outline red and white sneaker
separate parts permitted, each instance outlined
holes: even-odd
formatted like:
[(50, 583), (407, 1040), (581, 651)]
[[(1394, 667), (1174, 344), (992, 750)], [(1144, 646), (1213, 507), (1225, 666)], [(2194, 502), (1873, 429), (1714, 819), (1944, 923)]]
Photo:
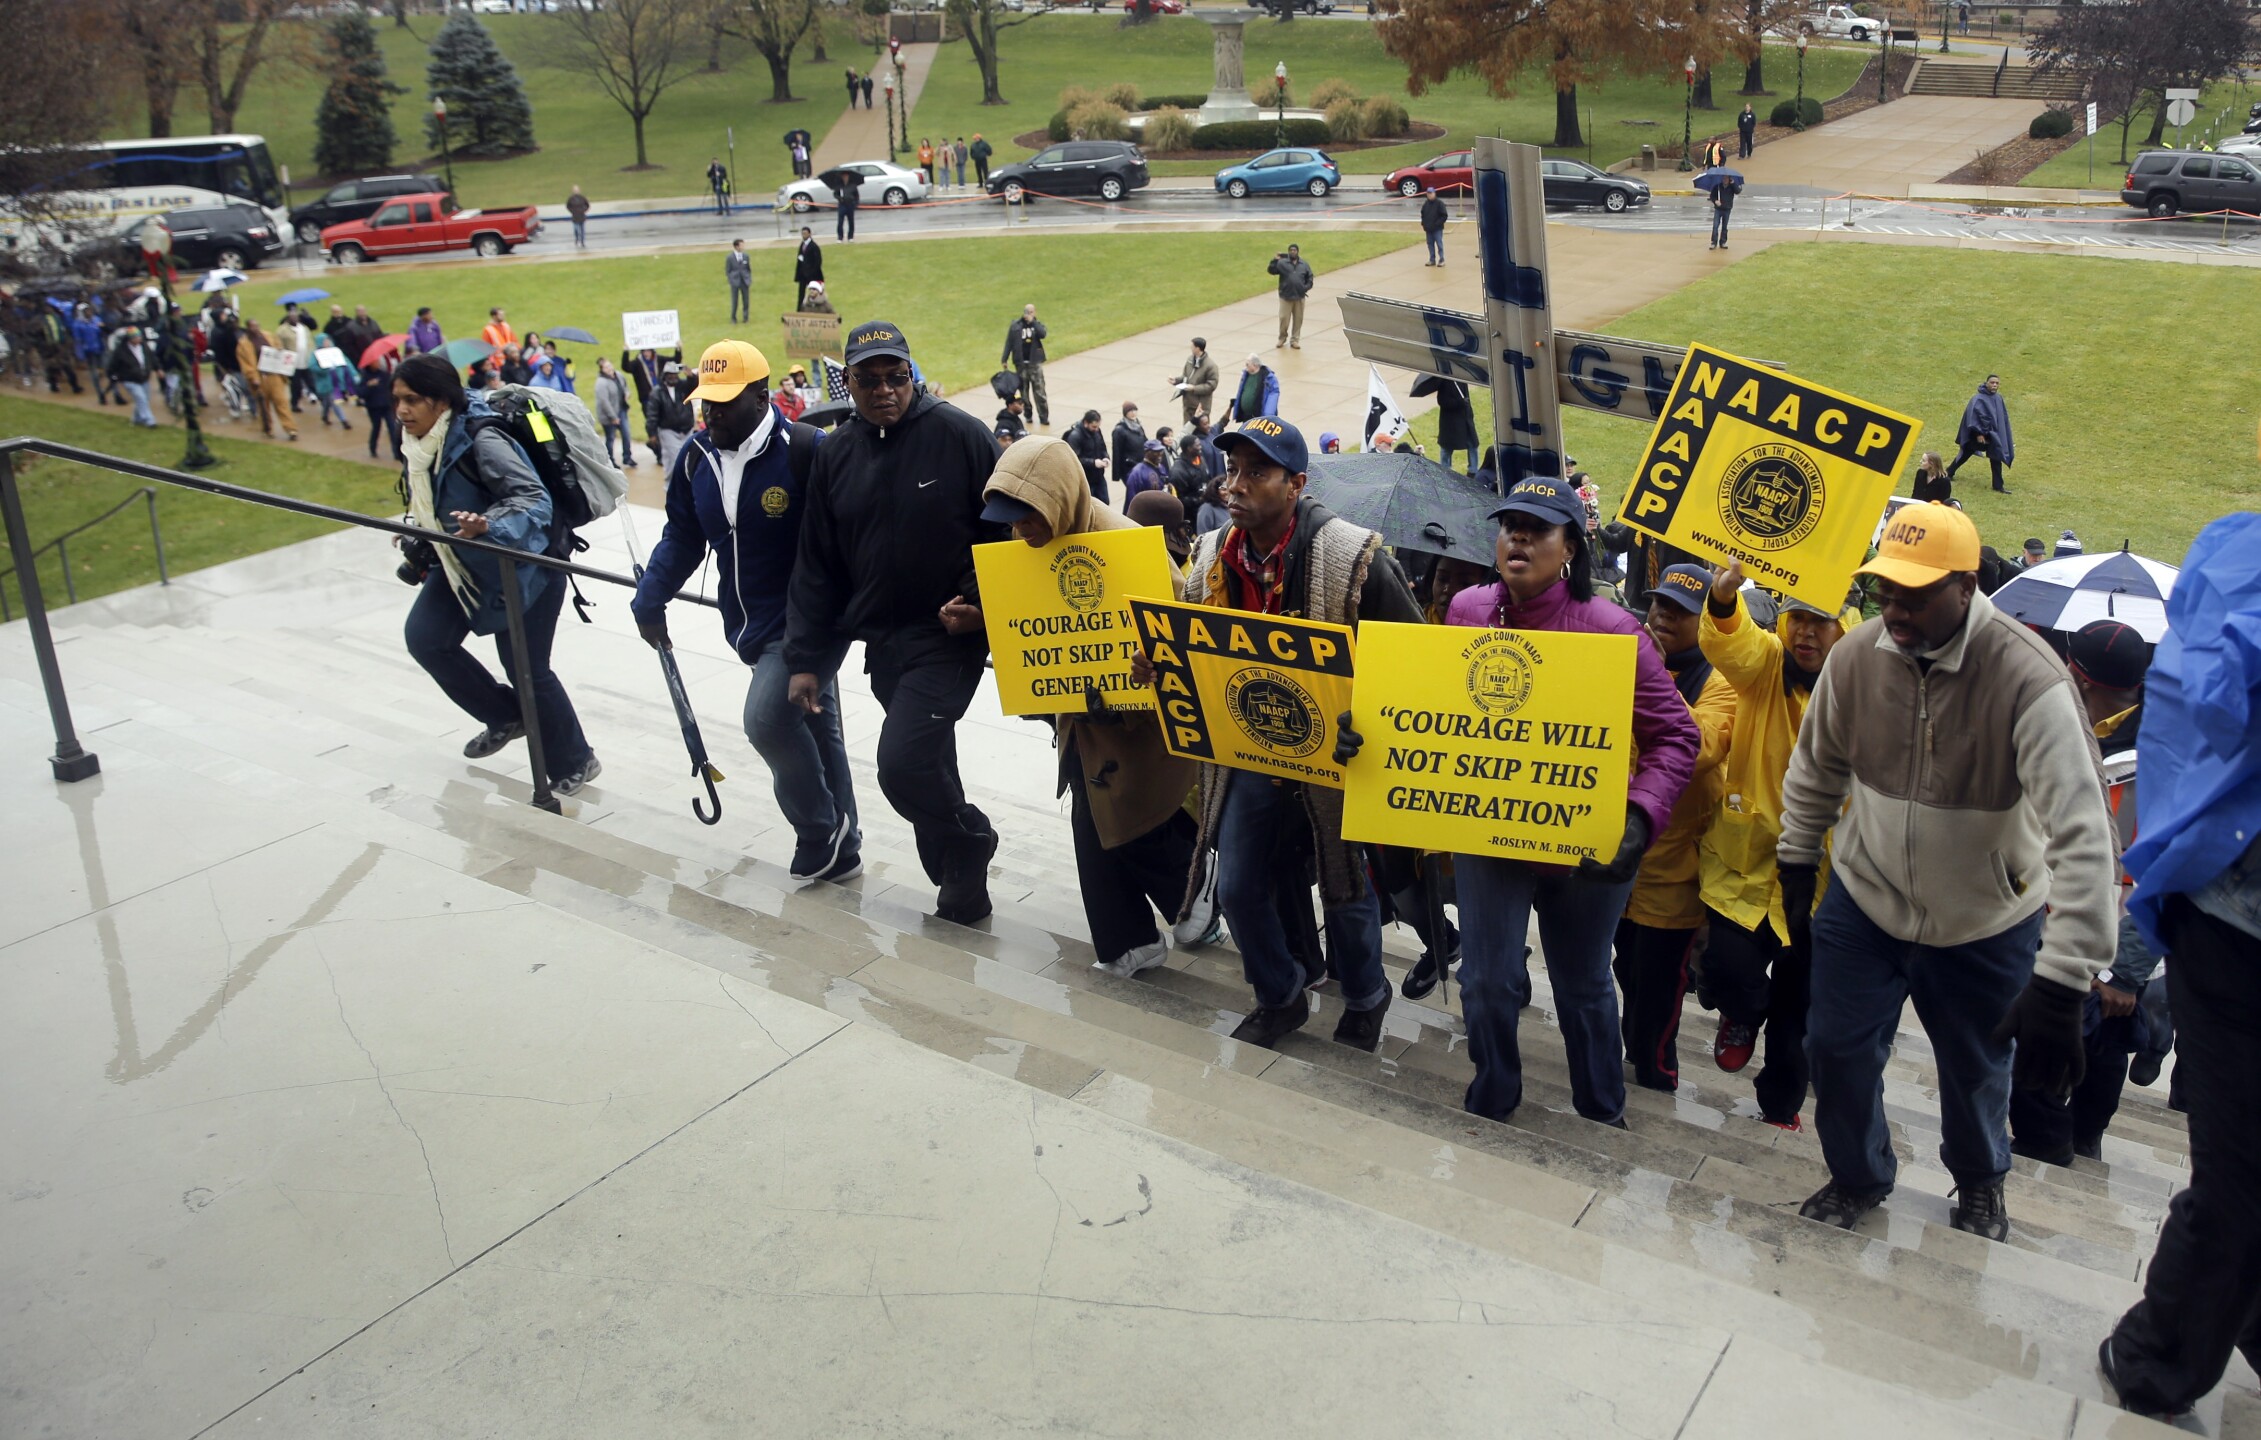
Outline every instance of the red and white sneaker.
[(1730, 1073), (1739, 1072), (1746, 1067), (1755, 1050), (1757, 1035), (1755, 1027), (1735, 1021), (1722, 1019), (1712, 1050), (1715, 1062), (1721, 1070)]
[(1792, 1133), (1803, 1133), (1802, 1116), (1794, 1114), (1786, 1120), (1779, 1120), (1762, 1116), (1762, 1122), (1777, 1129)]

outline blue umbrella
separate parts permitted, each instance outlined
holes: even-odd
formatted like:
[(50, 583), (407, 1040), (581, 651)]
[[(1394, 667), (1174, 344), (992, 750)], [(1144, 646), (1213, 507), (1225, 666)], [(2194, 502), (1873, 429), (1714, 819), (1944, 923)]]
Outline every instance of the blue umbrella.
[(279, 306), (310, 303), (331, 298), (331, 292), (317, 288), (306, 288), (288, 292), (278, 297), (275, 303)]
[(599, 343), (593, 334), (579, 327), (549, 327), (541, 332), (547, 339), (580, 343), (593, 344)]
[(66, 315), (73, 313), (74, 306), (71, 301), (53, 296), (45, 297), (47, 304)]
[(1727, 182), (1743, 183), (1744, 178), (1740, 172), (1724, 167), (1719, 167), (1707, 171), (1694, 177), (1693, 184), (1699, 190), (1710, 191)]

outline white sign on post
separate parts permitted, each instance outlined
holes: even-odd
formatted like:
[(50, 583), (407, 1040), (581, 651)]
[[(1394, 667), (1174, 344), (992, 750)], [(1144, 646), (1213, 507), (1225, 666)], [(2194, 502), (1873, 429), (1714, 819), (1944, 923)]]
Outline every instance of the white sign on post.
[(675, 348), (681, 344), (678, 311), (670, 309), (661, 311), (623, 312), (621, 316), (625, 348), (632, 351), (647, 348), (658, 350)]
[(2097, 133), (2099, 126), (2098, 102), (2091, 101), (2086, 104), (2086, 122), (2085, 133), (2092, 136)]

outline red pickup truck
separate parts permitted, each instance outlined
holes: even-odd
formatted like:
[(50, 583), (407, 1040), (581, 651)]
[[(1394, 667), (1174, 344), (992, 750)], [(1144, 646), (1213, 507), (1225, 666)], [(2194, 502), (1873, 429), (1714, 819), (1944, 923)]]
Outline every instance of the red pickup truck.
[(467, 248), (481, 256), (500, 255), (540, 234), (541, 224), (535, 207), (495, 210), (456, 210), (454, 197), (441, 191), (393, 197), (366, 219), (324, 227), (320, 242), (328, 260), (352, 266), (375, 258)]

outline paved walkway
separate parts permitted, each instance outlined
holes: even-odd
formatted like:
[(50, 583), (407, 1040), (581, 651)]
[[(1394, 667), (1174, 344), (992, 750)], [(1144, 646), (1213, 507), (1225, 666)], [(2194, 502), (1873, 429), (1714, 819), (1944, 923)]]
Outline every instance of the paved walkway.
[(1752, 184), (1811, 186), (1833, 192), (1906, 197), (1912, 185), (1933, 183), (1970, 162), (1977, 152), (1993, 148), (2021, 134), (2042, 106), (2040, 101), (1910, 95), (1757, 149), (1752, 158), (1736, 165)]
[[(853, 162), (885, 159), (889, 135), (884, 86), (887, 66), (885, 54), (867, 59), (859, 57), (858, 68), (873, 73), (873, 107), (844, 110), (818, 143), (812, 158), (812, 173), (821, 173), (832, 166)], [(902, 79), (906, 108), (915, 106), (940, 46), (919, 42), (902, 46), (903, 72)], [(818, 91), (837, 96), (845, 93), (844, 82), (839, 91)], [(842, 78), (828, 76), (827, 85)]]

